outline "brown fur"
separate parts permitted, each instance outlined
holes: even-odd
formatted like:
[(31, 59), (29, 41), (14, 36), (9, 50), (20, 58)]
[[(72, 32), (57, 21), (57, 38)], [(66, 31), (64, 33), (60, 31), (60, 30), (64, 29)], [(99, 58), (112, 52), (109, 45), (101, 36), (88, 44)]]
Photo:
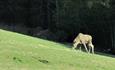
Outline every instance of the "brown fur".
[[(89, 52), (90, 52), (91, 48), (92, 49), (92, 53), (94, 53), (94, 45), (92, 43), (92, 36), (87, 34), (79, 33), (77, 37), (75, 38), (73, 42), (74, 42), (73, 47), (74, 45), (73, 49), (75, 49), (78, 45), (79, 44), (83, 44), (87, 52)], [(86, 46), (86, 43), (88, 45), (89, 49), (89, 51), (88, 50)]]

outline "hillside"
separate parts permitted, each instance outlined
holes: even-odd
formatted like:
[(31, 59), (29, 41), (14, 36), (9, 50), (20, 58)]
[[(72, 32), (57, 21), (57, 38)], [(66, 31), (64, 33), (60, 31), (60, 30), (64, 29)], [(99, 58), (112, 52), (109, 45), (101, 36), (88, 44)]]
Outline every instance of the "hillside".
[(54, 42), (37, 38), (35, 38), (28, 36), (16, 33), (3, 30), (0, 30), (0, 70), (115, 70), (115, 58), (107, 56), (95, 54), (88, 54), (84, 52), (73, 50), (72, 50), (69, 48), (67, 48), (68, 45), (61, 44)]

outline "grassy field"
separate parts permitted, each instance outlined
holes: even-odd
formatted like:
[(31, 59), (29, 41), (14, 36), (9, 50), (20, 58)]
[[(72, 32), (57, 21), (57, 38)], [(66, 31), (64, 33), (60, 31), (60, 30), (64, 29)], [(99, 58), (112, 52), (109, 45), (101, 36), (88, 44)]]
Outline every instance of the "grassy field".
[(115, 70), (115, 58), (107, 56), (95, 54), (88, 54), (84, 52), (73, 50), (69, 48), (66, 47), (69, 45), (65, 45), (50, 41), (37, 38), (35, 38), (28, 36), (16, 33), (6, 31), (2, 30), (0, 30), (0, 70)]

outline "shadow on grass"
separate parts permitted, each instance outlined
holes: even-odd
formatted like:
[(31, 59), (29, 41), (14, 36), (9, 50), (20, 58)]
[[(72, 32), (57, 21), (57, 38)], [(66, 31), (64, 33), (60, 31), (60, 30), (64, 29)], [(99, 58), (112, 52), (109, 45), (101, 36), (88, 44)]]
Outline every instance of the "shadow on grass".
[[(109, 52), (102, 52), (97, 50), (99, 49), (95, 49), (95, 53), (94, 54), (103, 56), (115, 58), (115, 55)], [(81, 49), (82, 53), (83, 52), (87, 53), (85, 49), (84, 48), (83, 46), (82, 48), (83, 45), (77, 45), (79, 46), (75, 49), (76, 51)], [(63, 47), (64, 46), (67, 48), (72, 49), (72, 47), (73, 47), (71, 43), (63, 43)], [(81, 48), (79, 47), (81, 46)], [(92, 54), (91, 52), (90, 54)]]
[(105, 56), (115, 58), (115, 55), (107, 53), (97, 52), (94, 53), (98, 55)]

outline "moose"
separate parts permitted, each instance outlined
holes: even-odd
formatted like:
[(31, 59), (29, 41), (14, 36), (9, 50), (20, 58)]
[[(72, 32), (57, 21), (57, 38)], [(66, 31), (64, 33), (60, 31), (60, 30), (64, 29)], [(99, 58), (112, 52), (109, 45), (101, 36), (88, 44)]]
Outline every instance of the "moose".
[[(72, 46), (73, 49), (77, 48), (78, 44), (82, 44), (85, 48), (86, 52), (90, 53), (91, 50), (94, 55), (94, 45), (92, 43), (92, 36), (87, 34), (79, 33), (77, 37), (73, 40), (73, 48)], [(89, 49), (89, 50), (88, 51), (88, 49)]]

